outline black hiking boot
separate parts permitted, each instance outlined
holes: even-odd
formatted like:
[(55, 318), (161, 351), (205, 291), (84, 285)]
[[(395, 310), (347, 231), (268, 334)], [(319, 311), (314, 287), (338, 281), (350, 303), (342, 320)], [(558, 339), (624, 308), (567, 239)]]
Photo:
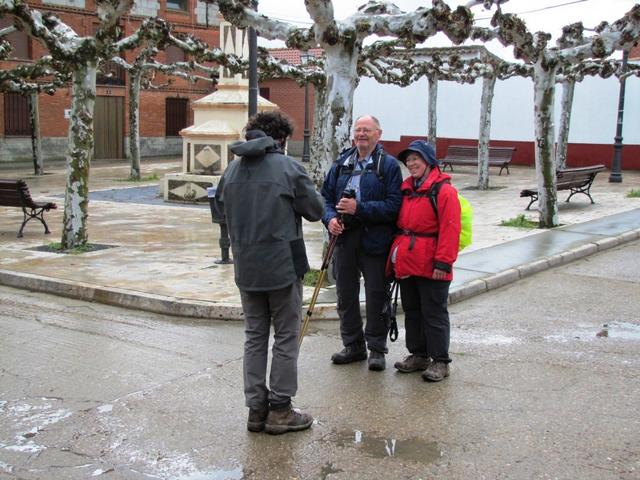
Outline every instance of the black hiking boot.
[(367, 359), (367, 353), (364, 344), (352, 344), (345, 347), (339, 352), (334, 353), (331, 357), (332, 362), (335, 364), (347, 364), (352, 363), (358, 361), (362, 361)]
[(377, 351), (371, 350), (369, 355), (368, 364), (368, 369), (374, 371), (383, 371), (386, 367), (385, 354)]
[(249, 413), (247, 424), (247, 430), (253, 432), (259, 432), (263, 431), (265, 427), (265, 423), (269, 412), (267, 408), (261, 409), (256, 409), (250, 408)]

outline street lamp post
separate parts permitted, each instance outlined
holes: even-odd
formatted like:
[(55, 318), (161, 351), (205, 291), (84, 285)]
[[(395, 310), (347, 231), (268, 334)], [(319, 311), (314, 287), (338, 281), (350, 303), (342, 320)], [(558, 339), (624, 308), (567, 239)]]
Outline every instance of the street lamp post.
[[(622, 141), (622, 135), (623, 119), (625, 95), (625, 88), (626, 80), (624, 77), (620, 79), (620, 85), (618, 109), (616, 132), (614, 140), (614, 153), (611, 172), (609, 178), (609, 183), (622, 183), (622, 178), (621, 166), (622, 160), (622, 150), (623, 146)], [(626, 68), (629, 54), (628, 50), (623, 52), (622, 67), (622, 73), (626, 72)]]
[[(249, 62), (249, 85), (248, 112), (249, 118), (257, 113), (258, 83), (257, 78), (257, 33), (254, 27), (250, 27), (248, 32)], [(251, 5), (254, 10), (257, 10), (258, 2), (257, 0), (252, 0)]]
[[(309, 85), (307, 80), (305, 78), (304, 89), (304, 122), (303, 145), (302, 162), (307, 164), (310, 160), (310, 148), (309, 144), (310, 138), (309, 123)], [(307, 50), (300, 51), (300, 63), (305, 66), (314, 55)]]

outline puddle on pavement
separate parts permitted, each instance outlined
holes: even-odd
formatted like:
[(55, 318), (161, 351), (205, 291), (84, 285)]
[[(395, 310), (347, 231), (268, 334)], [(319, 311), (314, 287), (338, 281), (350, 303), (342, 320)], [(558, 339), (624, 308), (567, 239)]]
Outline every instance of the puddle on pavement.
[(390, 438), (377, 437), (371, 434), (357, 430), (355, 431), (351, 430), (338, 433), (336, 438), (333, 442), (339, 447), (348, 448), (350, 447), (360, 451), (364, 454), (375, 458), (393, 457), (405, 460), (410, 460), (422, 463), (429, 463), (434, 462), (442, 456), (442, 452), (436, 442), (427, 442), (423, 440), (414, 438), (405, 440), (401, 440)]
[(244, 477), (243, 468), (239, 467), (229, 470), (220, 469), (203, 472), (196, 472), (178, 477), (176, 477), (176, 480), (242, 480)]
[(629, 322), (614, 322), (607, 324), (603, 324), (602, 328), (596, 333), (596, 337), (601, 337), (626, 340), (640, 340), (640, 325), (628, 323)]

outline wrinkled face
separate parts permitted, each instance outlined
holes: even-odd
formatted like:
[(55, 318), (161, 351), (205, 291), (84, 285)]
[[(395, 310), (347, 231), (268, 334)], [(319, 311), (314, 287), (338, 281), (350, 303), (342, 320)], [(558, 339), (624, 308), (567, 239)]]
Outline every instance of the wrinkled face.
[(411, 175), (414, 179), (419, 179), (423, 177), (428, 167), (427, 163), (419, 154), (415, 153), (410, 153), (406, 159), (406, 166), (409, 171)]
[(382, 131), (373, 119), (369, 117), (362, 117), (356, 121), (354, 128), (354, 138), (355, 144), (361, 156), (369, 155), (373, 151), (381, 136)]

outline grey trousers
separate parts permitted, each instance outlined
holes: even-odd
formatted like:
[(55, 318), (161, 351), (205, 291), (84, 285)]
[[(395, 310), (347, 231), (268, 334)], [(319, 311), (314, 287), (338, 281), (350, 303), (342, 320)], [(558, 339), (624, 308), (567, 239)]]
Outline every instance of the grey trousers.
[[(288, 405), (297, 390), (297, 364), (299, 349), (298, 337), (301, 325), (302, 307), (302, 279), (289, 286), (278, 290), (257, 292), (240, 290), (245, 320), (245, 338), (243, 364), (245, 403), (247, 407), (254, 409), (263, 409), (269, 406), (277, 408)], [(274, 338), (268, 388), (266, 382), (270, 328), (273, 323)]]

